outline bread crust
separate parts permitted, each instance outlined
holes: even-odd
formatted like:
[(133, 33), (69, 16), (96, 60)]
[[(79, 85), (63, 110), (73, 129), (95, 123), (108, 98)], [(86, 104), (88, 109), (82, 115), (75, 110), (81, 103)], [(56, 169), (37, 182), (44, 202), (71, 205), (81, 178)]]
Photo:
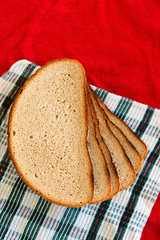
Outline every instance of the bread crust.
[[(105, 114), (106, 118), (106, 120), (109, 126), (109, 127), (113, 134), (114, 134), (110, 126), (111, 123), (119, 132), (123, 137), (127, 143), (129, 147), (131, 147), (134, 152), (134, 153), (139, 160), (139, 163), (137, 167), (135, 169), (134, 167), (131, 160), (130, 160), (128, 156), (127, 156), (130, 161), (135, 171), (135, 172), (139, 172), (138, 171), (140, 168), (142, 164), (142, 159), (140, 155), (136, 149), (132, 144), (127, 138), (121, 130), (112, 122), (111, 121)], [(124, 150), (126, 153), (125, 149)], [(127, 155), (127, 153), (125, 154)]]
[[(102, 109), (103, 109), (105, 116), (110, 119), (111, 122), (122, 132), (112, 121), (107, 114), (105, 110), (106, 109), (109, 113), (110, 111), (110, 114), (114, 115), (114, 117), (120, 121), (123, 125), (125, 125), (126, 128), (134, 138), (136, 138), (142, 145), (143, 143), (144, 150), (145, 148), (144, 155), (143, 153), (139, 153), (142, 159), (142, 160), (146, 157), (147, 153), (147, 147), (145, 143), (130, 129), (128, 125), (124, 123), (124, 121), (119, 118), (111, 112), (111, 111), (98, 96), (92, 89), (90, 86), (90, 89), (93, 93), (95, 97), (99, 103), (99, 104), (101, 108)], [(138, 152), (134, 145), (130, 142), (128, 138), (126, 137), (127, 139), (130, 143), (136, 150)], [(123, 132), (124, 136), (126, 135)]]
[[(117, 138), (113, 135), (107, 122), (105, 118), (105, 122), (106, 126), (110, 132), (113, 137), (114, 137), (114, 141), (117, 142), (118, 146), (119, 144), (119, 147), (123, 153), (124, 157), (127, 161), (128, 162), (126, 162), (129, 168), (132, 172), (132, 177), (131, 181), (127, 184), (125, 184), (125, 187), (122, 187), (120, 183), (120, 191), (121, 191), (125, 189), (132, 184), (135, 178), (135, 172), (130, 161), (127, 156), (122, 146)], [(96, 99), (94, 91), (89, 87), (88, 88), (91, 98), (92, 101), (92, 97), (93, 98), (98, 106), (99, 106), (98, 100)], [(104, 113), (105, 112), (101, 110), (101, 107), (100, 109), (101, 113), (103, 116), (104, 117), (105, 117)], [(103, 140), (103, 137), (102, 138)]]
[[(97, 143), (101, 153), (104, 159), (104, 170), (106, 175), (109, 180), (110, 184), (110, 194), (106, 194), (108, 195), (104, 197), (99, 200), (95, 200), (94, 198), (92, 199), (91, 204), (96, 204), (104, 201), (108, 199), (109, 199), (109, 198), (111, 194), (111, 180), (110, 175), (108, 169), (107, 162), (106, 164), (105, 158), (99, 143), (96, 136), (96, 129), (93, 134), (94, 134), (94, 137)], [(93, 123), (94, 125), (94, 129), (95, 127), (95, 121), (94, 121), (92, 109), (91, 102), (89, 94), (87, 94), (87, 99), (88, 107), (90, 110)]]
[[(106, 145), (101, 135), (100, 134), (99, 123), (97, 119), (97, 123), (95, 123), (96, 114), (94, 107), (91, 101), (92, 101), (89, 95), (89, 92), (88, 94), (88, 98), (89, 96), (91, 106), (92, 116), (94, 120), (94, 124), (98, 126), (95, 126), (96, 130), (96, 138), (102, 153), (104, 157), (104, 160), (105, 158), (105, 156), (101, 147), (99, 140), (100, 140), (102, 141), (106, 148), (111, 159), (113, 168), (114, 168), (114, 171), (116, 175), (116, 179), (117, 185), (116, 191), (113, 192), (112, 189), (113, 189), (111, 184), (111, 195), (109, 196), (105, 199), (103, 201), (110, 199), (116, 195), (119, 191), (120, 187), (120, 184), (118, 174), (113, 162), (112, 158), (107, 146)], [(108, 162), (105, 159), (106, 164), (107, 169), (110, 176), (111, 179), (111, 175), (110, 175), (107, 163)], [(99, 138), (100, 135), (101, 139), (99, 139)], [(99, 134), (99, 135), (98, 137), (98, 132)]]
[[(84, 83), (84, 106), (86, 110), (87, 108), (86, 97), (86, 82), (85, 71), (81, 63), (80, 64), (77, 60), (65, 58), (63, 59), (59, 59), (51, 61), (39, 68), (36, 73), (31, 76), (24, 84), (19, 90), (15, 99), (12, 105), (11, 110), (9, 115), (8, 126), (8, 148), (10, 157), (15, 168), (18, 174), (24, 183), (33, 191), (38, 194), (43, 198), (48, 201), (56, 204), (62, 206), (75, 208), (84, 206), (92, 201), (93, 197), (94, 188), (93, 179), (93, 174), (92, 165), (89, 153), (88, 154), (90, 160), (89, 164), (90, 172), (89, 180), (92, 194), (89, 199), (81, 204), (80, 203), (74, 204), (66, 204), (63, 202), (54, 200), (54, 199), (44, 194), (39, 190), (35, 189), (35, 188), (31, 182), (24, 176), (19, 167), (16, 158), (15, 160), (15, 155), (12, 146), (11, 131), (12, 133), (12, 120), (14, 116), (14, 112), (18, 103), (21, 94), (23, 94), (23, 91), (30, 81), (32, 81), (37, 74), (43, 70), (49, 65), (60, 61), (69, 61), (76, 62), (80, 67), (83, 73)], [(85, 140), (87, 152), (88, 152), (87, 145), (87, 134), (88, 130), (87, 115), (87, 109), (86, 111), (85, 125), (86, 135)]]

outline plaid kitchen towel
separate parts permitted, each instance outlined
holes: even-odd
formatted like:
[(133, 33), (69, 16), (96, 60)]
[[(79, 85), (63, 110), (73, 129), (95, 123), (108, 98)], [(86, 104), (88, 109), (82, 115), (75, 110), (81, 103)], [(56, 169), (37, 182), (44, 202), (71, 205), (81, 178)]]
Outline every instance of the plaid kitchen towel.
[(144, 160), (141, 170), (137, 173), (135, 182), (128, 188), (117, 195), (112, 199), (98, 204), (85, 206), (77, 209), (57, 206), (43, 199), (28, 188), (19, 177), (14, 168), (8, 154), (7, 141), (7, 128), (9, 112), (18, 90), (31, 75), (39, 68), (37, 65), (26, 60), (22, 60), (15, 63), (0, 79), (0, 173), (0, 239), (46, 240), (55, 239), (99, 239), (118, 240), (123, 239), (127, 240), (136, 239), (140, 239), (142, 231), (151, 211), (151, 210), (160, 190), (160, 110), (158, 110), (123, 97), (112, 94), (104, 90), (93, 87), (100, 97), (115, 114), (126, 122), (129, 126), (146, 144), (148, 148), (148, 152), (147, 156)]

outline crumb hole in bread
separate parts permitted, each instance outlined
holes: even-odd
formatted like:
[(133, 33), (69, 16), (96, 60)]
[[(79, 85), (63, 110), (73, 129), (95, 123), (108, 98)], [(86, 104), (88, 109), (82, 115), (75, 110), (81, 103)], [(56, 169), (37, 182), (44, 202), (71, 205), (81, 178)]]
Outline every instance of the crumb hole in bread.
[(36, 173), (35, 174), (36, 179), (38, 177)]
[(65, 100), (63, 100), (62, 103), (65, 103)]
[(72, 75), (68, 74), (69, 77)]
[(13, 132), (13, 136), (15, 136), (16, 132), (14, 130)]
[(56, 115), (56, 119), (58, 119), (58, 115)]
[(22, 93), (23, 89), (21, 89), (19, 93), (20, 95)]
[(75, 108), (73, 111), (74, 112), (76, 112)]
[(33, 139), (33, 136), (29, 136), (30, 139)]

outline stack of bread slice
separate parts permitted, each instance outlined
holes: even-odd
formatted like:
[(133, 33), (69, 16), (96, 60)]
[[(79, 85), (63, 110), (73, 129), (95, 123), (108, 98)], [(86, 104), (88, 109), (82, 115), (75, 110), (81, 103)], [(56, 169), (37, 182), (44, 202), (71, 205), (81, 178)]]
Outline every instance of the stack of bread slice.
[(89, 204), (93, 204), (108, 200), (127, 187), (132, 184), (135, 178), (135, 173), (140, 169), (143, 159), (146, 155), (147, 151), (147, 147), (132, 131), (125, 123), (112, 113), (91, 88), (87, 82), (85, 72), (83, 66), (75, 60), (67, 59), (61, 59), (50, 62), (38, 70), (35, 75), (28, 79), (20, 90), (13, 104), (10, 114), (8, 128), (8, 144), (10, 156), (15, 167), (19, 175), (26, 184), (34, 191), (39, 194), (45, 199), (61, 206), (74, 207), (79, 207)]

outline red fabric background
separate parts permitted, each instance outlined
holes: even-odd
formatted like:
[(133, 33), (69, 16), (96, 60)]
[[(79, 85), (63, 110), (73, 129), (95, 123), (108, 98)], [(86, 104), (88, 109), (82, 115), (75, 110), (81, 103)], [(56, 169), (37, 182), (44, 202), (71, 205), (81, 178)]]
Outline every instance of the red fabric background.
[[(117, 0), (83, 0), (76, 1), (74, 0), (34, 0), (30, 1), (12, 0), (1, 1), (0, 8), (0, 75), (7, 70), (16, 61), (20, 59), (27, 59), (41, 65), (53, 59), (66, 57), (78, 59), (84, 66), (90, 83), (96, 85), (109, 91), (155, 107), (160, 108), (160, 82), (160, 0), (147, 1), (143, 0), (125, 0), (121, 1)], [(155, 240), (160, 239), (160, 196), (159, 196), (143, 232), (142, 236), (142, 240), (150, 239)]]

